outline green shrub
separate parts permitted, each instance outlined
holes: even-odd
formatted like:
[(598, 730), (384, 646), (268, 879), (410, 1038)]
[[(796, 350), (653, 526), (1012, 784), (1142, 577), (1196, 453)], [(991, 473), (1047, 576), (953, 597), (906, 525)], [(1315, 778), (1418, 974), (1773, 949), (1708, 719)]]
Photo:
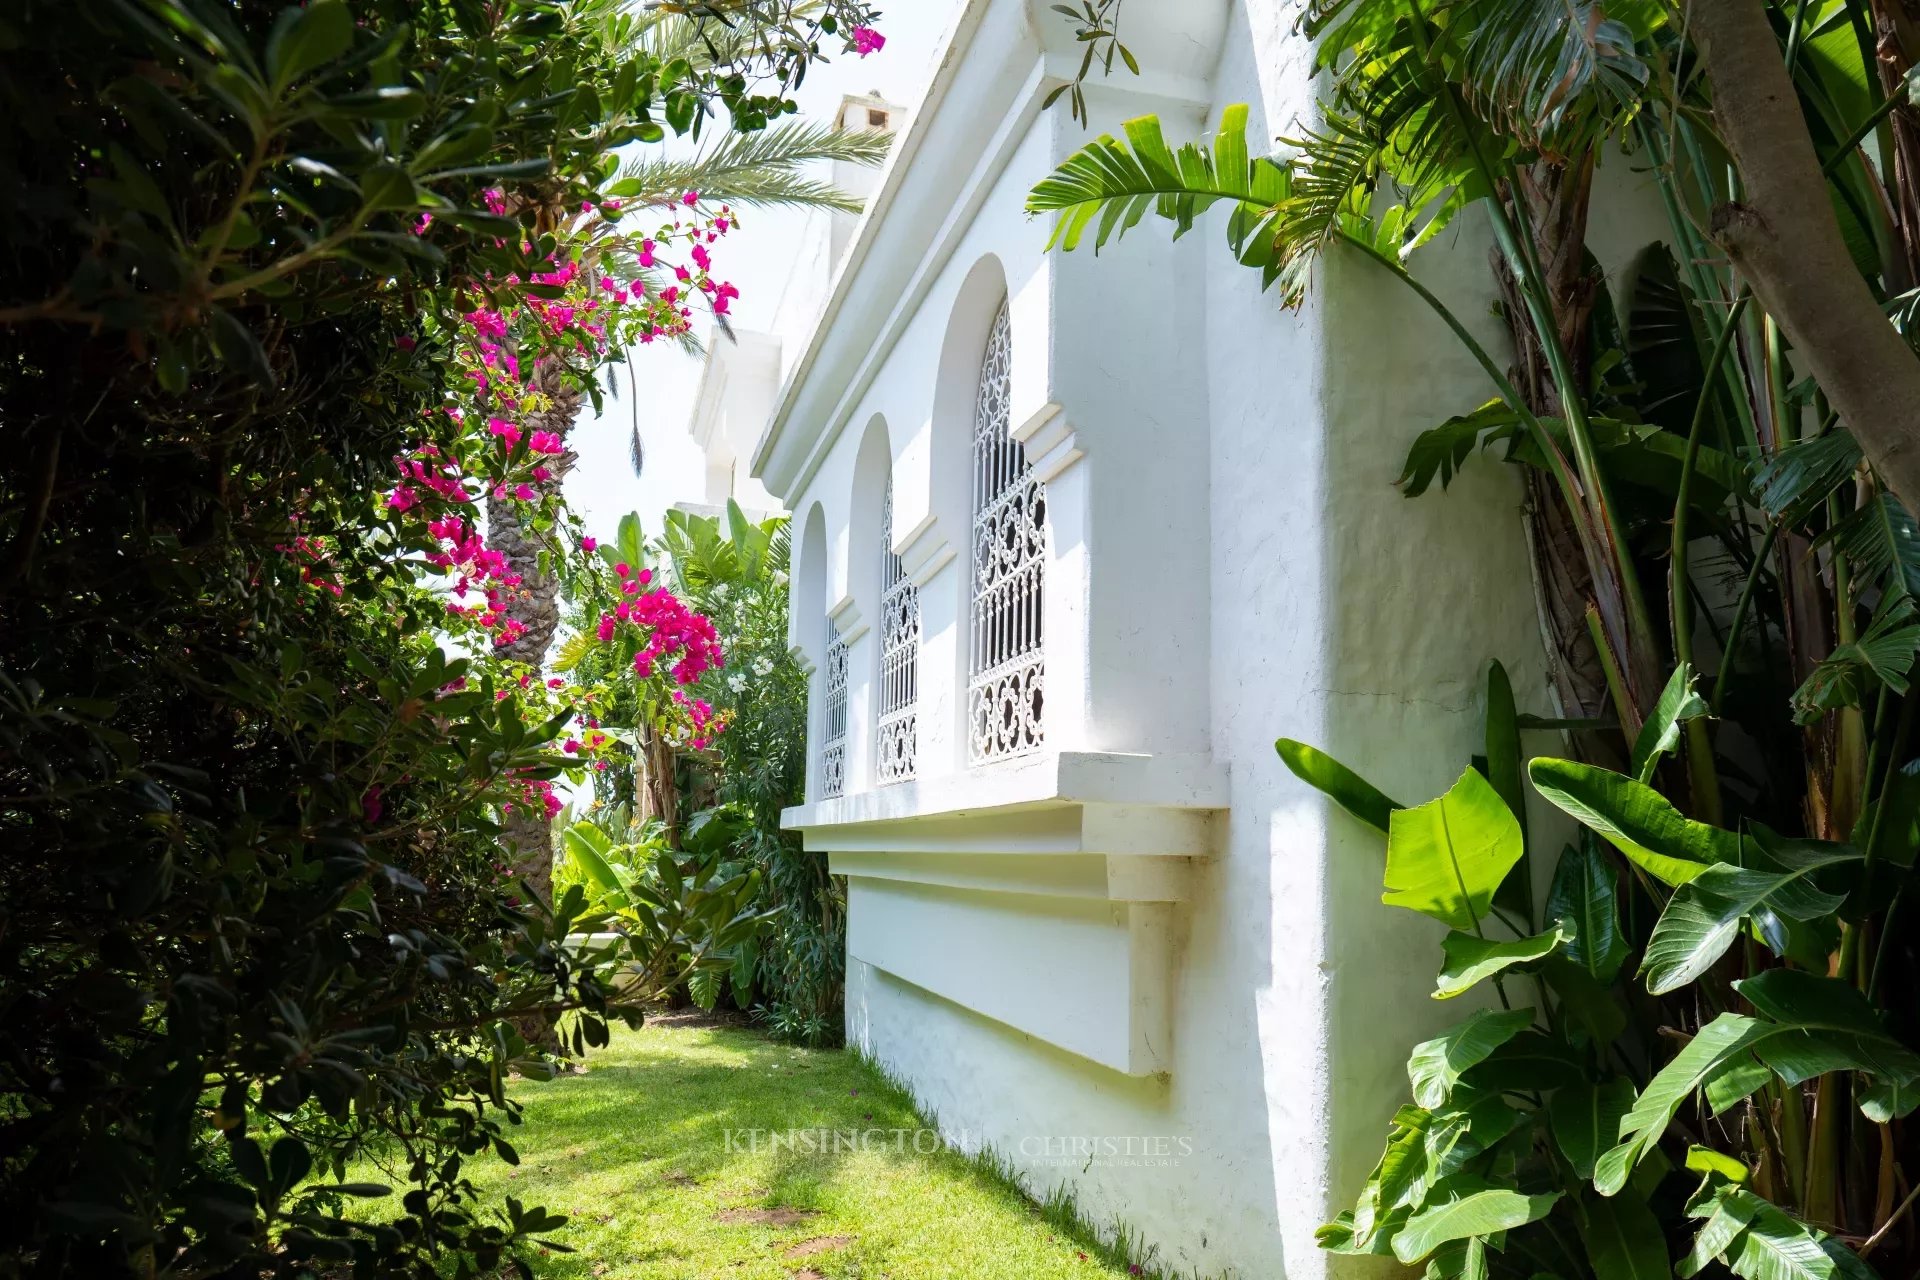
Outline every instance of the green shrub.
[[(750, 122), (782, 107), (719, 74), (669, 85), (614, 4), (312, 1), (303, 7), (193, 0), (31, 0), (0, 15), (0, 189), (8, 247), (0, 263), (0, 735), (0, 1010), (8, 1029), (0, 1064), (0, 1273), (30, 1275), (263, 1275), (354, 1265), (360, 1274), (470, 1274), (497, 1266), (561, 1220), (538, 1209), (476, 1202), (463, 1165), (488, 1151), (511, 1158), (508, 1072), (543, 1073), (518, 1032), (575, 1009), (574, 1045), (604, 1040), (613, 989), (560, 945), (583, 906), (577, 893), (552, 909), (500, 874), (499, 821), (509, 805), (533, 805), (570, 760), (552, 748), (573, 709), (487, 650), (485, 630), (450, 618), (426, 523), (389, 498), (396, 460), (431, 446), (493, 484), (529, 467), (444, 409), (477, 401), (458, 358), (464, 314), (546, 295), (504, 283), (572, 258), (554, 213), (594, 198), (619, 146), (689, 125), (710, 102)], [(339, 1214), (343, 1199), (390, 1190), (329, 1182), (370, 1142), (398, 1152), (409, 1187), (375, 1227)], [(562, 378), (585, 386), (600, 352), (577, 343)], [(787, 77), (818, 49), (783, 44)], [(563, 512), (542, 508), (537, 524), (561, 530)]]

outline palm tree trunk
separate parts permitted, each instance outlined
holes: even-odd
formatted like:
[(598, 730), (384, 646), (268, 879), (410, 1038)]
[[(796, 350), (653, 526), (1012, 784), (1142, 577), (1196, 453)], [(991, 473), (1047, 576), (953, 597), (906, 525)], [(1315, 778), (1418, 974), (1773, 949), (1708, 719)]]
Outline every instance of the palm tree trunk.
[[(521, 521), (522, 503), (492, 495), (487, 502), (488, 544), (506, 558), (509, 573), (522, 579), (509, 595), (502, 615), (525, 628), (516, 639), (496, 650), (504, 657), (541, 669), (559, 623), (559, 581), (553, 573), (542, 571), (538, 558), (544, 546), (539, 536)], [(510, 871), (543, 902), (551, 901), (552, 853), (550, 823), (543, 810), (531, 804), (517, 804), (504, 818), (503, 842)], [(531, 388), (544, 398), (544, 407), (520, 420), (523, 432), (552, 431), (565, 442), (578, 417), (582, 394), (564, 383), (560, 364), (544, 359), (536, 369)], [(518, 1030), (531, 1046), (545, 1052), (557, 1052), (561, 1046), (552, 1026), (544, 1019), (530, 1016), (515, 1020)], [(549, 478), (534, 485), (543, 497), (559, 494), (562, 481), (577, 459), (570, 449), (549, 458)]]
[[(1595, 594), (1594, 573), (1559, 491), (1538, 474), (1529, 473), (1525, 517), (1537, 575), (1536, 604), (1550, 648), (1550, 671), (1563, 715), (1577, 719), (1605, 717), (1610, 705), (1603, 667), (1585, 618)], [(1566, 162), (1542, 161), (1521, 172), (1525, 208), (1514, 207), (1515, 222), (1532, 238), (1561, 342), (1584, 382), (1590, 356), (1589, 328), (1597, 289), (1602, 283), (1587, 261), (1585, 235), (1595, 159), (1591, 150)], [(1505, 256), (1495, 251), (1492, 263), (1515, 351), (1513, 380), (1532, 411), (1545, 416), (1558, 416), (1563, 410), (1539, 335), (1534, 330)], [(1593, 763), (1614, 764), (1618, 755), (1602, 733), (1576, 733), (1578, 754)]]
[[(510, 597), (504, 614), (525, 628), (516, 640), (499, 648), (500, 656), (538, 666), (543, 663), (559, 624), (558, 579), (540, 569), (539, 556), (545, 545), (537, 534), (522, 523), (520, 512), (525, 504), (491, 495), (487, 505), (489, 546), (505, 555), (511, 573), (521, 577), (521, 584)], [(544, 359), (537, 368), (531, 388), (545, 399), (545, 408), (525, 415), (520, 424), (524, 432), (546, 431), (567, 440), (580, 414), (581, 392), (565, 385), (559, 363)], [(534, 485), (542, 498), (559, 495), (563, 479), (578, 459), (570, 449), (548, 460), (549, 478)]]
[(666, 838), (670, 847), (678, 847), (680, 812), (676, 759), (673, 747), (659, 731), (650, 726), (643, 726), (636, 766), (636, 804), (638, 816), (643, 820), (658, 820), (666, 829)]

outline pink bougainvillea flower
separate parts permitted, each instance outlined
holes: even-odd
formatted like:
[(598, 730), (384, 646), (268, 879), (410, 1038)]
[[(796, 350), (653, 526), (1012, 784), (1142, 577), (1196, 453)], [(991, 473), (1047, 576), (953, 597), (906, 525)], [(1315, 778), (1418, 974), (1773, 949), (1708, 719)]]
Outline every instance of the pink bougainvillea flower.
[(623, 561), (615, 565), (615, 572), (620, 578), (625, 578), (631, 575), (631, 571), (629, 565)]
[(590, 553), (597, 549), (598, 543), (596, 539), (590, 536), (581, 537), (580, 544), (582, 551)]
[(370, 826), (379, 822), (384, 813), (383, 790), (380, 785), (376, 784), (367, 789), (362, 799), (363, 821)]
[(697, 191), (689, 190), (682, 196), (682, 203), (689, 207), (695, 206), (698, 202), (699, 196)]
[(564, 443), (558, 433), (547, 431), (534, 431), (529, 438), (529, 448), (536, 453), (550, 455), (558, 454), (564, 451)]
[(563, 745), (563, 751), (568, 754), (578, 754), (581, 749), (581, 744), (578, 740), (572, 739), (567, 739)]
[(638, 256), (639, 265), (644, 268), (651, 268), (655, 262), (655, 243), (649, 239), (643, 239)]
[(691, 251), (690, 257), (702, 271), (710, 270), (710, 257), (704, 245), (695, 245)]
[(855, 26), (851, 33), (856, 54), (863, 58), (882, 49), (886, 42), (885, 37), (874, 28), (863, 26)]

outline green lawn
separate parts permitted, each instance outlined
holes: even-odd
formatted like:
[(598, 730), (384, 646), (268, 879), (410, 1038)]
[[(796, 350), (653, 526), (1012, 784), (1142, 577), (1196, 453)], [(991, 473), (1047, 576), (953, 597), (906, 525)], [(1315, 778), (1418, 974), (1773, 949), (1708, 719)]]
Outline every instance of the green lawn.
[[(952, 1152), (915, 1153), (910, 1136), (851, 1151), (770, 1150), (765, 1133), (755, 1154), (740, 1130), (916, 1130), (923, 1122), (906, 1096), (851, 1054), (780, 1045), (747, 1028), (651, 1025), (638, 1032), (616, 1030), (611, 1048), (592, 1054), (587, 1074), (514, 1086), (527, 1111), (527, 1124), (510, 1135), (522, 1158), (517, 1169), (496, 1160), (478, 1160), (468, 1167), (476, 1182), (572, 1217), (558, 1238), (579, 1252), (543, 1257), (540, 1272), (550, 1277), (649, 1280), (1029, 1280), (1140, 1274), (1070, 1223), (1060, 1206), (1039, 1210), (987, 1169)], [(729, 1151), (728, 1130), (740, 1137)]]

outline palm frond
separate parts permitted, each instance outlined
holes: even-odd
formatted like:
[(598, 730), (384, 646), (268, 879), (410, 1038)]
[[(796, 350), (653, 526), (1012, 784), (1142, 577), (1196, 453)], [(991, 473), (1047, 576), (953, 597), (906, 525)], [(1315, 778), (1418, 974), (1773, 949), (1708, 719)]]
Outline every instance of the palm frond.
[(1448, 30), (1468, 32), (1459, 74), (1473, 104), (1496, 125), (1529, 144), (1564, 149), (1605, 130), (1639, 102), (1649, 80), (1649, 68), (1638, 52), (1636, 27), (1651, 28), (1659, 18), (1628, 4), (1603, 4), (1598, 0), (1468, 0), (1447, 12)]
[(691, 158), (647, 157), (630, 162), (613, 191), (633, 203), (655, 206), (674, 205), (687, 191), (696, 191), (709, 200), (768, 206), (822, 207), (858, 212), (862, 202), (828, 182), (808, 177), (803, 167), (819, 161), (842, 161), (862, 165), (877, 165), (885, 160), (892, 142), (892, 134), (834, 129), (816, 122), (785, 121), (753, 133), (730, 133)]
[[(1356, 34), (1363, 30), (1384, 31), (1411, 13), (1405, 0), (1309, 0), (1302, 17), (1301, 29), (1304, 34), (1318, 43), (1317, 58), (1335, 55), (1341, 50), (1363, 42)], [(1334, 36), (1323, 40), (1322, 35), (1337, 24), (1338, 30)]]
[(1071, 156), (1028, 194), (1027, 213), (1057, 212), (1059, 216), (1047, 247), (1076, 248), (1095, 219), (1095, 252), (1114, 236), (1132, 228), (1149, 208), (1175, 223), (1175, 238), (1189, 230), (1199, 215), (1223, 200), (1234, 205), (1227, 236), (1236, 254), (1259, 238), (1254, 234), (1269, 223), (1292, 191), (1288, 171), (1269, 157), (1250, 158), (1246, 140), (1247, 107), (1242, 103), (1226, 108), (1211, 151), (1197, 143), (1186, 143), (1176, 151), (1167, 145), (1157, 117), (1141, 117), (1125, 123), (1126, 143), (1104, 134)]
[[(1314, 263), (1326, 246), (1341, 238), (1360, 241), (1384, 256), (1401, 257), (1432, 236), (1474, 193), (1466, 177), (1463, 140), (1420, 97), (1408, 59), (1396, 53), (1341, 77), (1341, 108), (1329, 111), (1321, 124), (1289, 143), (1299, 150), (1289, 166), (1270, 158), (1249, 159), (1244, 105), (1227, 108), (1211, 151), (1193, 142), (1172, 151), (1153, 116), (1127, 122), (1125, 143), (1105, 135), (1072, 156), (1028, 195), (1027, 211), (1060, 214), (1049, 244), (1072, 250), (1092, 227), (1096, 249), (1135, 225), (1148, 209), (1176, 223), (1176, 238), (1216, 202), (1231, 202), (1226, 238), (1241, 263), (1261, 269), (1265, 286), (1280, 283), (1286, 306), (1303, 300)], [(1403, 201), (1375, 216), (1373, 194), (1383, 175), (1400, 185)]]
[(631, 47), (652, 55), (664, 65), (683, 58), (697, 71), (736, 63), (751, 53), (748, 25), (721, 23), (658, 7), (646, 7), (632, 11), (633, 20), (629, 37)]
[(1852, 477), (1863, 455), (1848, 430), (1837, 425), (1822, 436), (1797, 442), (1783, 449), (1756, 470), (1754, 480), (1761, 506), (1791, 526), (1801, 524), (1843, 483)]
[(1306, 293), (1314, 260), (1341, 232), (1358, 232), (1371, 241), (1365, 230), (1368, 203), (1379, 174), (1385, 138), (1369, 119), (1329, 111), (1322, 125), (1286, 142), (1298, 149), (1291, 171), (1292, 196), (1280, 205), (1265, 232), (1264, 261), (1242, 252), (1242, 262), (1262, 268), (1263, 287), (1279, 281), (1287, 306), (1297, 305)]
[(1476, 449), (1488, 448), (1498, 441), (1515, 439), (1520, 429), (1521, 416), (1501, 400), (1494, 398), (1469, 414), (1456, 416), (1416, 437), (1396, 484), (1401, 487), (1403, 496), (1415, 497), (1427, 491), (1436, 475), (1444, 491)]
[(1881, 686), (1903, 696), (1910, 687), (1910, 672), (1920, 651), (1920, 625), (1915, 625), (1915, 607), (1910, 596), (1887, 596), (1859, 640), (1838, 646), (1816, 667), (1792, 697), (1797, 723), (1814, 724), (1826, 713), (1840, 708), (1865, 706)]
[(791, 557), (791, 521), (787, 517), (777, 516), (763, 522), (762, 527), (768, 531), (769, 539), (765, 555), (767, 571), (771, 574), (784, 574), (789, 572)]
[(1835, 525), (1814, 543), (1816, 548), (1828, 542), (1851, 561), (1857, 583), (1878, 583), (1890, 595), (1920, 598), (1920, 529), (1897, 498), (1883, 492)]

